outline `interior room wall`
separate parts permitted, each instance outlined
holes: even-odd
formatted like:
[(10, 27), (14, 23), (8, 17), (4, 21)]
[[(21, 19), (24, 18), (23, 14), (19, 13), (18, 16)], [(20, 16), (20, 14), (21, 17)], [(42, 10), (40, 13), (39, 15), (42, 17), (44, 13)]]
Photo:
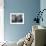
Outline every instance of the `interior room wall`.
[(0, 42), (3, 42), (4, 40), (4, 0), (0, 0)]
[[(4, 36), (5, 40), (10, 41), (18, 41), (19, 39), (24, 37), (28, 32), (32, 30), (32, 22), (35, 16), (36, 18), (36, 15), (37, 17), (36, 12), (38, 12), (40, 8), (40, 0), (4, 0)], [(24, 13), (24, 24), (13, 24), (15, 25), (11, 24), (10, 23), (10, 13), (14, 12), (12, 13), (18, 13), (18, 12), (20, 13)]]
[[(42, 18), (43, 16), (43, 21), (44, 22), (40, 21), (40, 25), (44, 26), (45, 28), (46, 26), (46, 10), (45, 12), (43, 12)], [(46, 9), (46, 0), (40, 0), (40, 10), (43, 11), (41, 10)], [(46, 42), (46, 38), (45, 39), (45, 44)], [(45, 36), (46, 37), (46, 33)]]
[[(46, 0), (40, 0), (40, 10), (43, 11), (41, 10), (46, 9), (46, 4)], [(45, 21), (46, 17), (46, 10), (43, 12), (42, 18), (43, 16), (43, 21), (44, 22), (40, 21), (40, 25), (42, 25), (46, 27), (46, 19)]]

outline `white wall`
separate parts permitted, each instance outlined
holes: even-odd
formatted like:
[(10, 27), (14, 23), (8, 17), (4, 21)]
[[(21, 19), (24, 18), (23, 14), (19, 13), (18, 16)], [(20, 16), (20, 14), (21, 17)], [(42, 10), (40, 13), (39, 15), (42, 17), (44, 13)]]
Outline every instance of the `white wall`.
[[(40, 8), (41, 10), (46, 9), (46, 0), (40, 0)], [(46, 11), (45, 11), (42, 16), (44, 20), (43, 22), (40, 22), (40, 25), (42, 25), (46, 27)], [(46, 43), (46, 42), (45, 41), (45, 43)]]
[[(46, 0), (40, 0), (40, 7), (41, 11), (44, 9), (46, 9)], [(43, 16), (42, 16), (44, 20), (43, 23), (41, 20), (40, 24), (44, 26), (46, 26), (46, 11), (44, 11), (43, 14)]]
[(4, 40), (4, 7), (3, 9), (4, 5), (4, 1), (2, 0), (0, 0), (0, 42), (3, 42)]

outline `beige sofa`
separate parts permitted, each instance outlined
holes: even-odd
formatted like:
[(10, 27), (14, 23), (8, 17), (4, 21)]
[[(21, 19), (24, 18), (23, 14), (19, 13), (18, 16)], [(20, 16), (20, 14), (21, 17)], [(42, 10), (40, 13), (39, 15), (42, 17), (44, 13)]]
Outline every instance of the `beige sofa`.
[(36, 26), (32, 26), (32, 33), (34, 36), (34, 41), (31, 46), (42, 46), (46, 45), (46, 29), (38, 25), (34, 25)]

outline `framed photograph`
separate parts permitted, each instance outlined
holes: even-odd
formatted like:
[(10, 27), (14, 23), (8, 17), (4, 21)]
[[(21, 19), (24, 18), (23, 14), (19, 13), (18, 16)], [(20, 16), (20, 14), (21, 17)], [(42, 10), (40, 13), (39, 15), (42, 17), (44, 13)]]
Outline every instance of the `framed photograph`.
[(24, 13), (10, 13), (10, 24), (24, 24)]

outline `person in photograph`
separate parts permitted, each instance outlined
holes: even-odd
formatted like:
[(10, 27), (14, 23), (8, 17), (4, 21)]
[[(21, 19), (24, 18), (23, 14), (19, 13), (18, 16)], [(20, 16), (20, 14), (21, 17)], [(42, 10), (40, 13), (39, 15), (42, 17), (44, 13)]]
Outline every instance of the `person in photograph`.
[(22, 19), (22, 15), (18, 15), (17, 18), (17, 22), (22, 22), (23, 20)]
[(12, 15), (12, 22), (17, 22), (17, 18), (16, 15)]

